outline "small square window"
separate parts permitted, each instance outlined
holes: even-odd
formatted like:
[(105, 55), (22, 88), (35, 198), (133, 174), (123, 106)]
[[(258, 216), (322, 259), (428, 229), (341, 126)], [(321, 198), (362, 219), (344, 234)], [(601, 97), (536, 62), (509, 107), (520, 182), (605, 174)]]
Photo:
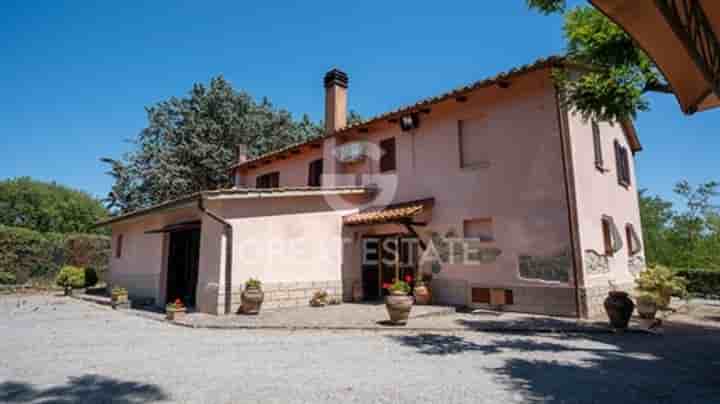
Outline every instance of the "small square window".
[(491, 242), (495, 240), (493, 226), (493, 218), (480, 218), (478, 219), (471, 219), (463, 221), (463, 236), (466, 238), (477, 239), (483, 242)]

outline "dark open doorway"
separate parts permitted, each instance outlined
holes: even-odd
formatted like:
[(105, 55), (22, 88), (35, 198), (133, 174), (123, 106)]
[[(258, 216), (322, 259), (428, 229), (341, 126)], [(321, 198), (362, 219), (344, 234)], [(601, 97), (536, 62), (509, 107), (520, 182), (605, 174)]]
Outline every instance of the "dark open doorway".
[(187, 306), (193, 307), (195, 304), (198, 275), (199, 259), (200, 237), (200, 228), (192, 228), (179, 231), (174, 231), (169, 233), (170, 240), (169, 242), (168, 257), (166, 299), (168, 303), (179, 298)]
[(364, 300), (377, 300), (388, 294), (387, 287), (397, 280), (403, 280), (413, 286), (417, 272), (417, 266), (419, 257), (418, 242), (417, 238), (401, 235), (387, 235), (383, 236), (368, 236), (362, 239), (362, 276)]

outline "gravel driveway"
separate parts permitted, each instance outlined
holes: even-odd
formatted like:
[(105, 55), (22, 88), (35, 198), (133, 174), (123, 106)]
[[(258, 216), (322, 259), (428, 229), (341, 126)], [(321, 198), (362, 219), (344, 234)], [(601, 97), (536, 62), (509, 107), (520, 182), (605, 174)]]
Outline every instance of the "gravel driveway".
[(424, 403), (591, 402), (605, 403), (636, 402), (712, 403), (720, 401), (720, 329), (695, 324), (664, 336), (635, 334), (617, 335), (505, 335), (474, 332), (452, 334), (387, 332), (297, 332), (188, 329), (116, 312), (79, 301), (48, 296), (16, 297), (0, 297), (0, 402), (198, 402), (209, 403), (244, 402)]

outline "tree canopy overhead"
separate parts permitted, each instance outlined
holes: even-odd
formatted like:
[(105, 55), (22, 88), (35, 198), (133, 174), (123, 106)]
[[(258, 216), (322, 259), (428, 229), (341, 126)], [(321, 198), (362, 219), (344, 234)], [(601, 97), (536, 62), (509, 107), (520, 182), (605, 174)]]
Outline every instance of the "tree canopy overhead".
[(567, 49), (568, 57), (575, 61), (589, 66), (589, 70), (579, 77), (569, 77), (564, 74), (556, 75), (558, 85), (563, 91), (563, 101), (580, 113), (584, 118), (614, 122), (636, 117), (637, 112), (650, 109), (645, 93), (654, 90), (666, 92), (668, 87), (663, 81), (663, 77), (649, 57), (637, 46), (629, 35), (592, 6), (580, 6), (568, 10), (566, 0), (526, 0), (529, 6), (545, 14), (564, 13), (564, 35), (567, 41)]
[(33, 180), (27, 177), (18, 178), (0, 181), (0, 225), (28, 228), (39, 232), (76, 233), (92, 231), (97, 233), (103, 229), (91, 229), (94, 223), (107, 216), (107, 212), (100, 201), (85, 193), (52, 183), (47, 183)]
[[(134, 141), (136, 149), (119, 159), (103, 158), (102, 161), (110, 165), (109, 174), (116, 180), (107, 199), (109, 207), (121, 211), (130, 211), (194, 192), (228, 187), (232, 185), (229, 170), (236, 158), (236, 146), (244, 143), (252, 157), (323, 134), (322, 124), (314, 124), (306, 114), (299, 120), (294, 120), (289, 112), (274, 107), (266, 97), (257, 102), (246, 92), (236, 90), (220, 75), (211, 79), (209, 85), (195, 84), (187, 96), (174, 97), (147, 108), (148, 123)], [(350, 123), (362, 119), (352, 110), (349, 115)]]

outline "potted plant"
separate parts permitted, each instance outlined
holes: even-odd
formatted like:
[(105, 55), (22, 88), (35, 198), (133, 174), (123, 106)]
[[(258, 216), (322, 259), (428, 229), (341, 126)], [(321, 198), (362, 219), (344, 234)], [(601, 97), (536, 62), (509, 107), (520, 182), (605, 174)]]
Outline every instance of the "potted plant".
[(627, 292), (617, 290), (615, 286), (612, 282), (609, 282), (610, 286), (610, 290), (604, 302), (604, 307), (609, 319), (610, 325), (616, 329), (622, 330), (627, 328), (631, 317), (635, 307), (634, 303)]
[(261, 282), (257, 279), (251, 278), (245, 283), (245, 287), (241, 295), (241, 312), (245, 314), (250, 314), (255, 315), (259, 313), (264, 297), (261, 287)]
[(315, 292), (309, 303), (313, 307), (323, 307), (329, 304), (329, 297), (328, 293), (324, 290), (320, 290)]
[(111, 304), (114, 309), (120, 306), (125, 306), (129, 305), (129, 300), (128, 293), (127, 289), (117, 286), (112, 288), (111, 295)]
[(656, 316), (658, 309), (658, 302), (661, 300), (659, 295), (657, 293), (649, 292), (642, 292), (636, 296), (636, 309), (641, 319), (654, 320)]
[(169, 303), (166, 307), (166, 319), (170, 321), (174, 321), (179, 320), (184, 318), (186, 313), (186, 308), (179, 298), (174, 301), (175, 302)]
[(658, 309), (663, 310), (668, 309), (672, 296), (686, 297), (687, 293), (687, 282), (684, 278), (673, 273), (671, 269), (660, 265), (651, 265), (645, 271), (641, 272), (635, 282), (637, 291), (641, 293), (646, 292), (655, 295), (657, 298)]
[(422, 274), (416, 282), (413, 291), (415, 298), (415, 304), (420, 305), (427, 305), (431, 303), (431, 297), (432, 297), (429, 285), (429, 283), (432, 278), (432, 274)]
[(81, 288), (85, 286), (85, 269), (73, 266), (64, 266), (59, 272), (56, 278), (56, 284), (64, 289), (65, 296), (71, 296), (73, 292), (73, 289)]
[(413, 297), (408, 295), (410, 292), (410, 286), (405, 282), (401, 281), (397, 281), (388, 287), (390, 295), (385, 298), (386, 307), (390, 318), (391, 323), (398, 325), (402, 325), (406, 324), (413, 304)]

